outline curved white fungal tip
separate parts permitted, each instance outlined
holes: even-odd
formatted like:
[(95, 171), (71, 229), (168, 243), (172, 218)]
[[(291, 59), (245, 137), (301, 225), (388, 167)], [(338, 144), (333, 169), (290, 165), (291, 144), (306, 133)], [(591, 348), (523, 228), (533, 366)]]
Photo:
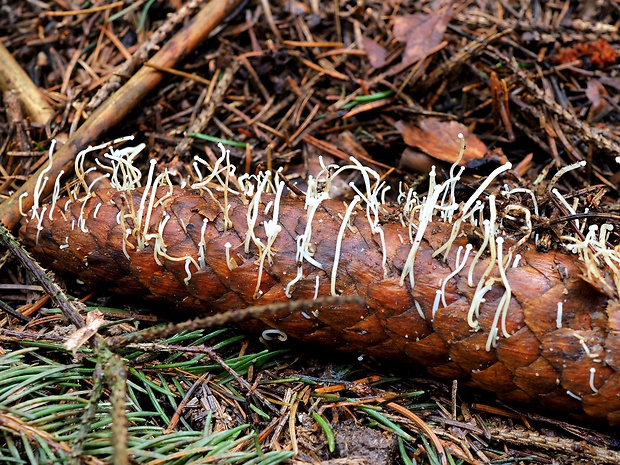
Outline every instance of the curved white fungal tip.
[(191, 262), (191, 260), (190, 259), (186, 259), (185, 264), (185, 270), (187, 274), (186, 278), (184, 278), (184, 283), (186, 286), (188, 285), (190, 280), (191, 280), (192, 275), (189, 267)]
[(283, 342), (287, 340), (288, 338), (287, 334), (279, 330), (275, 329), (268, 329), (264, 331), (263, 332), (261, 336), (265, 341), (276, 339)]
[(23, 211), (23, 204), (22, 202), (24, 198), (28, 196), (28, 192), (25, 192), (21, 194), (18, 199), (19, 203), (19, 210), (21, 215), (24, 217), (28, 215)]
[(594, 393), (598, 393), (599, 391), (594, 385), (594, 377), (596, 372), (596, 368), (592, 367), (590, 369), (590, 373), (589, 384), (591, 389)]
[(560, 178), (566, 173), (570, 171), (584, 167), (586, 163), (583, 159), (582, 161), (574, 163), (570, 165), (561, 168), (553, 177), (547, 186), (547, 190), (550, 191), (555, 185)]
[(234, 259), (231, 257), (230, 250), (232, 246), (230, 242), (226, 242), (225, 246), (226, 252), (225, 250), (226, 260), (229, 271), (232, 271), (237, 265)]
[(458, 133), (457, 136), (459, 139), (464, 139), (464, 135), (462, 133)]
[[(98, 214), (99, 210), (103, 204), (101, 203), (103, 202), (99, 202), (96, 207), (93, 214), (93, 219), (96, 219)], [(51, 216), (50, 214), (50, 218), (51, 220)]]

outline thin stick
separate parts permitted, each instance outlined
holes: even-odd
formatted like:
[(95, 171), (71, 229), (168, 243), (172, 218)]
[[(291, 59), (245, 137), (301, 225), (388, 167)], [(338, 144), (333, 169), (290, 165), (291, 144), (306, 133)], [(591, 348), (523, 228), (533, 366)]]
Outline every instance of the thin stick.
[(85, 326), (84, 320), (75, 307), (69, 300), (67, 296), (45, 271), (16, 240), (8, 230), (4, 226), (0, 225), (0, 244), (7, 248), (29, 272), (33, 274), (36, 279), (52, 299), (55, 305), (59, 307), (67, 319), (78, 328)]
[(290, 313), (297, 310), (315, 307), (319, 308), (331, 305), (358, 304), (362, 302), (362, 297), (355, 295), (334, 297), (330, 296), (314, 299), (306, 299), (294, 301), (288, 301), (252, 307), (221, 313), (176, 324), (171, 324), (163, 327), (153, 328), (143, 332), (135, 332), (111, 337), (106, 340), (106, 345), (112, 350), (120, 348), (132, 343), (151, 341), (164, 338), (186, 330), (192, 330), (239, 322), (265, 315), (280, 312)]
[(29, 317), (17, 311), (7, 304), (4, 301), (0, 300), (0, 309), (10, 315), (26, 323), (30, 322), (32, 319)]

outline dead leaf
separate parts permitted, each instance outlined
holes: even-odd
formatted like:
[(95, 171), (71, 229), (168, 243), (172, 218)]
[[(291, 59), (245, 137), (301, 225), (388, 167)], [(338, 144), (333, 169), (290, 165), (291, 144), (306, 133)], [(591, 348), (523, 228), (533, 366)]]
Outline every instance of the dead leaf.
[(72, 333), (63, 344), (65, 348), (72, 351), (75, 358), (77, 350), (91, 338), (98, 330), (101, 325), (105, 323), (104, 314), (97, 309), (95, 309), (87, 314), (86, 319), (86, 325)]
[(369, 38), (364, 37), (362, 40), (362, 44), (365, 52), (371, 65), (375, 68), (379, 68), (385, 65), (387, 52), (386, 49), (373, 40)]
[(402, 58), (402, 64), (407, 65), (411, 64), (425, 56), (435, 47), (441, 43), (448, 24), (453, 15), (453, 10), (448, 8), (442, 11), (428, 14), (420, 14), (397, 16), (394, 21), (393, 33), (396, 39), (401, 42), (406, 42), (405, 51)]
[(470, 134), (466, 126), (455, 121), (445, 122), (435, 118), (428, 118), (415, 122), (397, 121), (394, 126), (401, 134), (406, 144), (417, 148), (435, 158), (446, 162), (453, 163), (457, 160), (461, 145), (458, 135), (460, 132), (465, 137), (466, 149), (460, 164), (463, 165), (475, 159), (480, 159), (484, 157), (488, 150), (485, 144), (474, 134)]
[(585, 93), (591, 104), (587, 117), (587, 122), (597, 122), (608, 113), (611, 109), (609, 102), (603, 97), (609, 95), (604, 86), (596, 79), (590, 79), (587, 84), (587, 87)]

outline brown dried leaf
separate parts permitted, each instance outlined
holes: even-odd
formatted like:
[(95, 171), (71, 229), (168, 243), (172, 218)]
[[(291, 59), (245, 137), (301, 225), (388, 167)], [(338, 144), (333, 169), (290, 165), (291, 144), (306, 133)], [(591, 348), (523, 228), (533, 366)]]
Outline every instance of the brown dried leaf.
[(585, 93), (591, 104), (587, 117), (588, 122), (598, 121), (610, 111), (610, 104), (602, 97), (609, 95), (604, 86), (596, 79), (592, 79), (588, 81)]
[(400, 120), (395, 123), (395, 127), (402, 135), (406, 144), (419, 149), (437, 159), (448, 162), (453, 163), (457, 160), (461, 144), (458, 134), (462, 133), (465, 138), (466, 148), (460, 164), (463, 165), (475, 159), (480, 159), (484, 157), (488, 150), (485, 144), (473, 134), (469, 133), (467, 127), (455, 121), (445, 122), (435, 118), (427, 118), (414, 123)]
[(371, 65), (375, 68), (380, 68), (385, 64), (387, 52), (386, 49), (370, 38), (364, 37), (362, 40), (362, 44)]
[(397, 16), (394, 22), (393, 33), (396, 39), (402, 42), (406, 42), (406, 46), (402, 61), (402, 65), (408, 65), (418, 60), (428, 54), (430, 50), (440, 44), (449, 22), (453, 14), (453, 9), (446, 9), (446, 10), (429, 14), (420, 14)]
[(98, 331), (99, 327), (105, 323), (104, 315), (97, 309), (88, 313), (86, 317), (86, 326), (80, 328), (71, 334), (63, 344), (65, 348), (72, 351), (74, 356), (75, 356), (78, 349), (84, 344)]

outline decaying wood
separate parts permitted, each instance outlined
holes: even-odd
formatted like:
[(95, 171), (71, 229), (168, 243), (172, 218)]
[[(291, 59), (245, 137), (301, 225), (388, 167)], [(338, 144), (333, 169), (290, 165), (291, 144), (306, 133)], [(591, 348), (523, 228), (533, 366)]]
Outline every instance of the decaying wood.
[[(305, 311), (281, 312), (245, 324), (253, 330), (271, 327), (306, 342), (358, 352), (400, 363), (423, 366), (435, 377), (464, 380), (471, 386), (491, 391), (506, 401), (537, 402), (548, 408), (576, 413), (580, 417), (620, 424), (620, 313), (613, 264), (589, 269), (576, 255), (557, 250), (542, 254), (533, 244), (494, 226), (496, 219), (485, 220), (485, 232), (466, 221), (442, 221), (426, 207), (439, 199), (445, 184), (405, 222), (401, 206), (382, 205), (380, 218), (360, 204), (360, 196), (348, 205), (323, 197), (311, 215), (313, 203), (289, 196), (258, 191), (237, 195), (225, 181), (215, 190), (202, 184), (189, 189), (148, 181), (146, 188), (100, 189), (81, 197), (55, 199), (55, 203), (31, 213), (19, 232), (23, 242), (45, 263), (60, 272), (74, 275), (89, 285), (104, 285), (106, 290), (185, 310), (218, 312), (327, 295), (360, 295), (364, 304), (333, 304)], [(586, 255), (596, 242), (580, 242)], [(597, 249), (600, 259), (607, 249)], [(488, 202), (494, 211), (494, 196)], [(359, 195), (371, 199), (370, 193)]]

